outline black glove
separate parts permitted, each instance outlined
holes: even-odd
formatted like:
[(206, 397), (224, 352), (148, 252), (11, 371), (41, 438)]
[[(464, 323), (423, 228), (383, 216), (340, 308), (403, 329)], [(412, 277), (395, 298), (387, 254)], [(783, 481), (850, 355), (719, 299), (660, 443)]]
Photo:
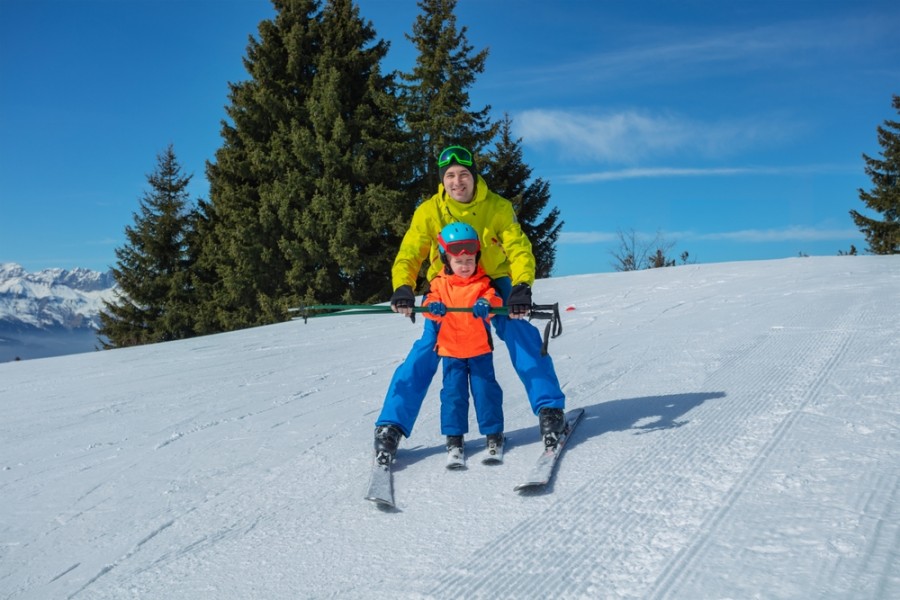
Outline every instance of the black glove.
[(514, 286), (507, 301), (507, 305), (510, 315), (526, 315), (530, 313), (532, 305), (532, 295), (530, 286), (525, 283), (521, 283)]
[(402, 285), (396, 289), (391, 297), (390, 302), (391, 306), (398, 308), (414, 308), (416, 299), (411, 286), (407, 285)]

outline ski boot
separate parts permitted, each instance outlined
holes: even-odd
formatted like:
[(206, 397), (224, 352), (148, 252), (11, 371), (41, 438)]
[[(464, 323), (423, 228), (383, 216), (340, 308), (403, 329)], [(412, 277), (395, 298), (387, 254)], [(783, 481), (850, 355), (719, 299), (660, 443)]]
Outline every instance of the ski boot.
[(375, 458), (377, 463), (381, 465), (390, 465), (394, 461), (400, 440), (403, 434), (399, 428), (393, 425), (376, 426), (374, 440)]
[(504, 433), (497, 433), (495, 434), (488, 434), (486, 437), (486, 455), (482, 462), (485, 464), (495, 464), (503, 462), (504, 442)]
[(447, 469), (460, 469), (465, 467), (464, 439), (463, 436), (458, 436), (452, 435), (447, 437)]
[(561, 436), (565, 434), (566, 430), (566, 417), (563, 409), (555, 408), (542, 408), (539, 412), (539, 419), (540, 429), (543, 439), (545, 448), (555, 448), (557, 445)]

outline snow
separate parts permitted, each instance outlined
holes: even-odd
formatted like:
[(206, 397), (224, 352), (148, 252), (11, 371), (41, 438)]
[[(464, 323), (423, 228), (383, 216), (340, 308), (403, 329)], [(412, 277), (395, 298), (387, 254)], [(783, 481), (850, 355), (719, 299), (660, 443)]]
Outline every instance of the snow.
[(549, 345), (570, 406), (587, 409), (548, 490), (524, 496), (512, 492), (541, 451), (536, 423), (500, 341), (495, 361), (505, 397), (508, 448), (503, 466), (481, 465), (482, 438), (468, 436), (469, 469), (447, 471), (439, 428), (439, 380), (432, 385), (413, 435), (402, 442), (394, 477), (397, 511), (385, 511), (363, 500), (370, 462), (373, 427), (388, 381), (423, 326), (391, 314), (319, 318), (170, 343), (0, 365), (0, 598), (178, 599), (411, 598), (899, 598), (900, 586), (900, 257), (865, 256), (714, 264), (540, 280), (535, 287), (535, 301), (561, 303), (564, 332)]

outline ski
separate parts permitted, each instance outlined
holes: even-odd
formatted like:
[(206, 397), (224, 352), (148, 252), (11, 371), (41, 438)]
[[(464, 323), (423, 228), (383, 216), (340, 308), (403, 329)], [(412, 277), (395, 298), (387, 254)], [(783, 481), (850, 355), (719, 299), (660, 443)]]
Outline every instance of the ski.
[(530, 472), (526, 480), (514, 487), (514, 491), (528, 491), (538, 489), (548, 484), (554, 472), (555, 466), (567, 443), (584, 413), (584, 409), (573, 409), (566, 414), (566, 430), (559, 440), (556, 446), (545, 448)]
[(506, 443), (505, 437), (500, 444), (493, 442), (486, 442), (486, 453), (481, 462), (485, 465), (493, 465), (502, 464), (503, 460), (504, 451)]
[(393, 490), (391, 464), (380, 464), (376, 459), (373, 463), (369, 486), (364, 498), (375, 503), (381, 507), (391, 508), (395, 508)]

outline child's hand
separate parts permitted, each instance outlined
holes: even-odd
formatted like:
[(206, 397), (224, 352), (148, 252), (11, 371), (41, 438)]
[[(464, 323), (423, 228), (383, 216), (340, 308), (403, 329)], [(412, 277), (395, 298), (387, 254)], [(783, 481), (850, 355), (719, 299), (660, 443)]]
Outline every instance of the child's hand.
[(435, 301), (428, 304), (429, 313), (435, 316), (441, 317), (445, 316), (447, 312), (445, 304), (439, 301)]
[(479, 298), (476, 302), (472, 307), (473, 317), (476, 318), (486, 319), (489, 315), (491, 306), (489, 302), (483, 298)]

